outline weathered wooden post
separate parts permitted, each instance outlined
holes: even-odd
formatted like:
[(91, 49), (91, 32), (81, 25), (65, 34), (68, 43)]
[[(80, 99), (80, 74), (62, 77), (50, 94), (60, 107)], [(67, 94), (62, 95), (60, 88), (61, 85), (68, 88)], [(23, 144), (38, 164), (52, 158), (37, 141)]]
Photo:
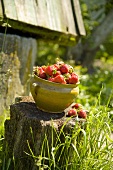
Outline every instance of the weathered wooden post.
[[(2, 106), (0, 110), (0, 115), (6, 107), (14, 102), (15, 97), (21, 95), (28, 95), (29, 90), (28, 89), (27, 83), (29, 79), (29, 75), (35, 62), (36, 55), (38, 50), (37, 47), (37, 40), (41, 39), (54, 42), (65, 45), (74, 45), (78, 39), (81, 35), (85, 35), (84, 25), (83, 24), (79, 2), (78, 0), (67, 0), (65, 3), (65, 0), (31, 0), (27, 1), (15, 0), (2, 0), (0, 3), (0, 51), (2, 52), (0, 55), (0, 92), (2, 93), (0, 96), (0, 103), (2, 103)], [(34, 170), (39, 168), (39, 166), (35, 166), (34, 158), (26, 154), (33, 154), (39, 156), (42, 148), (42, 144), (46, 135), (50, 145), (53, 141), (52, 140), (52, 129), (56, 129), (53, 134), (56, 135), (55, 131), (59, 132), (62, 125), (65, 121), (64, 113), (56, 114), (52, 114), (45, 113), (41, 111), (36, 108), (35, 104), (30, 101), (25, 100), (24, 102), (12, 105), (11, 105), (10, 110), (10, 120), (6, 120), (5, 125), (5, 143), (4, 148), (7, 148), (8, 153), (7, 154), (8, 159), (13, 157), (16, 167), (10, 167), (19, 170)], [(64, 126), (69, 130), (70, 125), (72, 127), (75, 122), (71, 121)], [(30, 148), (33, 149), (33, 152), (30, 151)]]
[(3, 113), (4, 109), (8, 109), (9, 105), (14, 102), (15, 97), (19, 96), (20, 95), (29, 95), (29, 83), (28, 81), (30, 77), (28, 76), (31, 74), (33, 66), (35, 62), (37, 51), (37, 42), (35, 39), (31, 38), (21, 37), (17, 35), (13, 35), (7, 34), (5, 38), (5, 42), (3, 45), (4, 38), (4, 34), (2, 33), (0, 33), (0, 50), (2, 50), (2, 47), (4, 52), (2, 52), (0, 54), (0, 101), (1, 105), (0, 110), (0, 115), (5, 114)]

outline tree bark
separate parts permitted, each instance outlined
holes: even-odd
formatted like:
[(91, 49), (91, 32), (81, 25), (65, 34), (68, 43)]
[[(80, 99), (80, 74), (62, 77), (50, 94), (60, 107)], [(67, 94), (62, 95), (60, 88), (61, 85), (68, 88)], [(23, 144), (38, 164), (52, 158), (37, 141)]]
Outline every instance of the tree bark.
[(70, 47), (68, 49), (67, 56), (73, 56), (71, 57), (76, 60), (74, 61), (78, 63), (80, 62), (82, 65), (83, 66), (88, 68), (92, 67), (96, 53), (99, 49), (101, 44), (103, 43), (113, 30), (113, 21), (112, 23), (113, 17), (113, 9), (111, 9), (111, 10), (107, 15), (104, 20), (92, 33), (83, 43), (81, 39), (78, 44), (76, 46)]

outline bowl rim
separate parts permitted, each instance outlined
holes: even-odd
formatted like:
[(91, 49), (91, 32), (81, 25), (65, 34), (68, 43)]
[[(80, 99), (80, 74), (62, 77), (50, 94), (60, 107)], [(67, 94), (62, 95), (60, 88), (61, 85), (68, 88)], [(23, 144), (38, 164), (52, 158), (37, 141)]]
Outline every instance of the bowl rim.
[(77, 84), (64, 84), (52, 82), (45, 79), (43, 79), (34, 74), (33, 73), (32, 78), (34, 78), (38, 81), (48, 83), (46, 84), (54, 85), (59, 87), (68, 88), (75, 88), (81, 83), (79, 82), (75, 83)]

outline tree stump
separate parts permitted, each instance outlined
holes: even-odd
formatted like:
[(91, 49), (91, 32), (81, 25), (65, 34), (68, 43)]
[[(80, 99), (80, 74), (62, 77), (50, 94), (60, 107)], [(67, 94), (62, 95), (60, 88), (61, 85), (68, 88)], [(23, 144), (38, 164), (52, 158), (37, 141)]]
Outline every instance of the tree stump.
[[(81, 124), (81, 126), (85, 124), (83, 120), (76, 121), (76, 118), (71, 118), (66, 116), (66, 111), (57, 114), (55, 113), (50, 113), (44, 112), (38, 109), (36, 106), (32, 97), (27, 97), (17, 98), (16, 103), (10, 106), (10, 119), (5, 121), (5, 134), (4, 151), (6, 154), (7, 159), (12, 159), (9, 170), (10, 169), (23, 170), (27, 170), (50, 169), (57, 169), (57, 165), (58, 166), (63, 170), (65, 169), (66, 160), (66, 156), (71, 157), (73, 157), (73, 150), (71, 147), (64, 145), (68, 139), (69, 136), (73, 134), (73, 129), (77, 126), (78, 128)], [(70, 165), (69, 164), (68, 169), (70, 169)], [(57, 150), (55, 149), (58, 148)]]

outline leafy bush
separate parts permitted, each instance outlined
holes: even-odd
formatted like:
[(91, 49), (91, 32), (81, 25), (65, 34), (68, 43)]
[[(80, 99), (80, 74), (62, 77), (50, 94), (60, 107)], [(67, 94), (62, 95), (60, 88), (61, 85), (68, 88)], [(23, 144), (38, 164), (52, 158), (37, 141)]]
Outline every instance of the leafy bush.
[(65, 47), (61, 47), (60, 45), (56, 43), (54, 44), (50, 42), (39, 41), (38, 44), (38, 55), (36, 61), (36, 63), (35, 64), (39, 66), (43, 65), (52, 64), (56, 62), (56, 58), (62, 59), (61, 58), (61, 57), (63, 54), (65, 50)]

